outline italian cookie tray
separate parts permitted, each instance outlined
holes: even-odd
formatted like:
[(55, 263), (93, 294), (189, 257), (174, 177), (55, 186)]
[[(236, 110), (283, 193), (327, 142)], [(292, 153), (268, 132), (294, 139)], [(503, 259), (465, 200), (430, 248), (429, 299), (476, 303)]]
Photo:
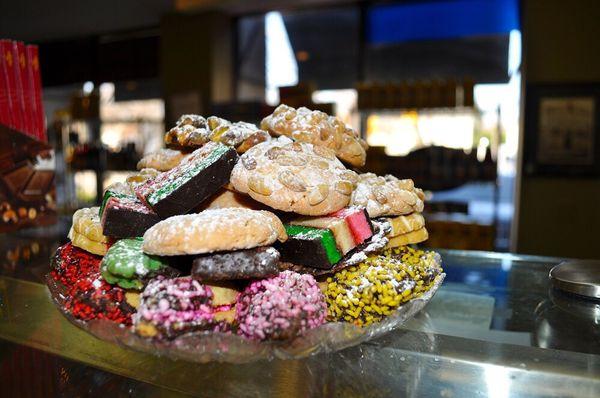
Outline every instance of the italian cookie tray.
[(46, 281), (55, 304), (70, 321), (100, 339), (147, 353), (195, 362), (222, 361), (237, 363), (276, 358), (299, 358), (322, 352), (333, 352), (377, 337), (398, 327), (422, 309), (433, 296), (445, 278), (439, 254), (416, 247), (428, 238), (422, 214), (425, 196), (412, 180), (353, 171), (365, 164), (367, 146), (357, 133), (338, 119), (318, 111), (281, 105), (258, 126), (243, 122), (232, 122), (212, 116), (184, 115), (165, 135), (166, 148), (146, 156), (138, 163), (138, 172), (106, 189), (101, 206), (76, 210), (67, 243), (56, 251)]

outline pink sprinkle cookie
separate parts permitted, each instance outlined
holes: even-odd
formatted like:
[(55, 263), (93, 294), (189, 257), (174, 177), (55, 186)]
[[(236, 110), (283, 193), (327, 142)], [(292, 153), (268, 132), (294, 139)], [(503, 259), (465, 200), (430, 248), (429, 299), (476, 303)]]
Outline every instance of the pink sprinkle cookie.
[(236, 320), (239, 326), (238, 333), (245, 337), (256, 340), (277, 339), (287, 339), (304, 334), (308, 330), (319, 326), (325, 322), (327, 309), (324, 297), (314, 277), (310, 275), (304, 275), (291, 271), (285, 271), (272, 278), (254, 281), (244, 290), (238, 299), (236, 306)]
[(190, 277), (184, 277), (169, 279), (159, 276), (148, 284), (141, 296), (141, 302), (133, 321), (137, 333), (143, 336), (150, 337), (162, 336), (170, 339), (185, 333), (200, 330), (222, 330), (224, 325), (219, 322), (215, 317), (218, 312), (230, 310), (230, 306), (213, 307), (212, 303), (214, 295), (211, 288), (198, 282)]

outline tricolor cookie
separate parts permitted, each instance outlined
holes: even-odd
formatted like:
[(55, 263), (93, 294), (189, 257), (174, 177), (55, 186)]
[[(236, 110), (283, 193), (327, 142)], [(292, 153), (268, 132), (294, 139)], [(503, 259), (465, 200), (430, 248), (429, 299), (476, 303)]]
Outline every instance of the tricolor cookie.
[(165, 218), (175, 215), (184, 214), (195, 208), (212, 195), (228, 182), (231, 171), (238, 158), (237, 153), (229, 147), (222, 144), (211, 142), (194, 152), (176, 167), (136, 187), (135, 192), (139, 199), (154, 210), (160, 217)]
[(356, 173), (345, 168), (330, 149), (305, 143), (293, 142), (284, 136), (278, 139), (259, 144), (255, 146), (242, 155), (231, 174), (231, 183), (237, 191), (248, 194), (257, 201), (279, 210), (290, 211), (305, 215), (325, 215), (345, 207), (349, 201), (357, 178)]
[(116, 238), (130, 238), (143, 236), (145, 231), (161, 220), (157, 214), (151, 209), (145, 205), (135, 196), (124, 195), (113, 193), (107, 190), (101, 211), (101, 223), (104, 235)]
[(282, 104), (276, 108), (273, 114), (263, 119), (261, 123), (261, 128), (276, 136), (287, 136), (297, 141), (311, 144), (331, 149), (339, 159), (353, 166), (361, 166), (365, 165), (367, 143), (359, 137), (358, 133), (346, 125), (339, 119), (319, 111), (311, 111), (304, 107), (296, 109)]

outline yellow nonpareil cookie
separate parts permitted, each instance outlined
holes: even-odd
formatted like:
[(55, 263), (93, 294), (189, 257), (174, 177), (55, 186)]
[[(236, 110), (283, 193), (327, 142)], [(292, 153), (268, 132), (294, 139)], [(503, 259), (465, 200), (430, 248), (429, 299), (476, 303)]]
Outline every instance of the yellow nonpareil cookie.
[(414, 213), (404, 216), (400, 216), (392, 218), (386, 218), (385, 220), (389, 222), (391, 226), (392, 230), (387, 236), (390, 237), (394, 237), (412, 232), (420, 229), (425, 226), (425, 220), (422, 214), (418, 213)]
[(425, 227), (421, 229), (391, 238), (390, 238), (388, 243), (385, 248), (387, 249), (419, 243), (424, 241), (428, 239), (428, 233)]
[(247, 249), (273, 244), (276, 240), (285, 241), (287, 237), (283, 224), (273, 213), (240, 208), (209, 209), (197, 214), (174, 216), (160, 222), (148, 229), (144, 235), (143, 251), (149, 254), (170, 256), (171, 255), (186, 255), (208, 253), (218, 251)]
[(73, 216), (73, 220), (72, 229), (79, 234), (92, 241), (103, 243), (108, 243), (108, 237), (104, 236), (102, 232), (102, 228), (99, 216), (99, 207), (93, 207), (89, 208), (83, 208), (76, 211)]
[(92, 240), (74, 230), (72, 227), (68, 236), (71, 241), (73, 245), (86, 251), (90, 253), (102, 256), (106, 254), (108, 247), (107, 243), (100, 242)]

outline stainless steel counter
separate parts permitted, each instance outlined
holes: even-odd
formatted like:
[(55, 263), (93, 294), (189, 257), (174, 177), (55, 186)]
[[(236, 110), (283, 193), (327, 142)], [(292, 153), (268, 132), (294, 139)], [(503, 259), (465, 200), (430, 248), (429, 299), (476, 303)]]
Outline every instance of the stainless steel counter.
[(100, 341), (71, 325), (53, 306), (41, 279), (48, 269), (48, 257), (67, 235), (63, 226), (2, 236), (0, 243), (0, 378), (0, 396), (21, 396), (30, 391), (45, 395), (159, 396), (172, 395), (215, 396), (365, 396), (369, 397), (414, 396), (464, 397), (475, 396), (508, 397), (600, 397), (600, 303), (587, 301), (551, 290), (547, 272), (562, 259), (481, 252), (441, 251), (447, 276), (445, 283), (427, 308), (404, 327), (374, 341), (333, 354), (319, 355), (302, 360), (262, 362), (240, 365), (214, 363), (199, 365), (146, 355)]

